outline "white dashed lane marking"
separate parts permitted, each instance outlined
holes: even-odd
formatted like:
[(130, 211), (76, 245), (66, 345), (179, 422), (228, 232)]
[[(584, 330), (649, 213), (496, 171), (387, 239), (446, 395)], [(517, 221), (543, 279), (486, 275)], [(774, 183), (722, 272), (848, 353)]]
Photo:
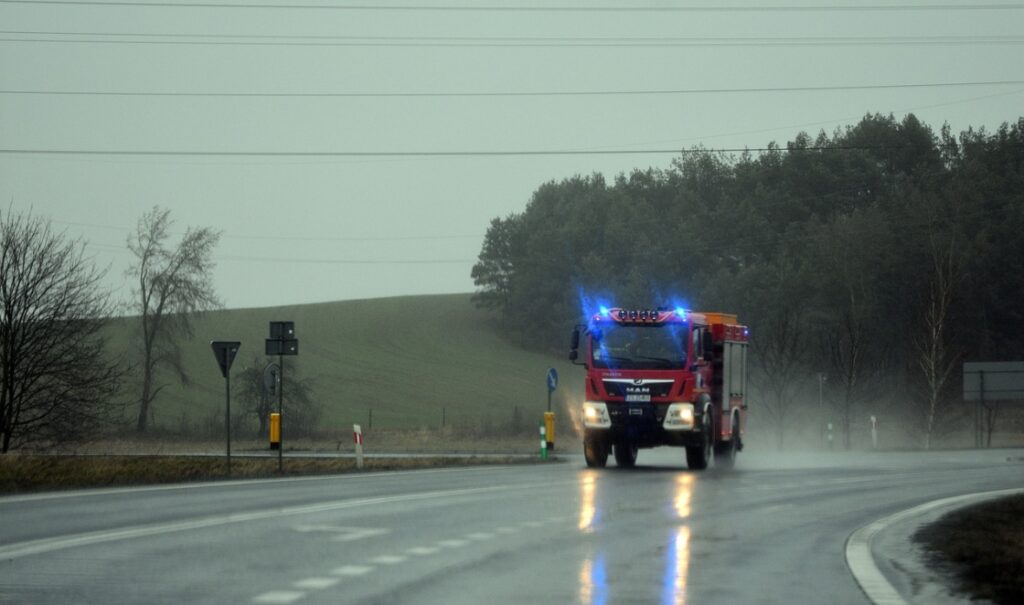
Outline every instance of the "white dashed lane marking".
[(375, 568), (371, 566), (347, 565), (333, 569), (331, 573), (332, 575), (345, 576), (359, 576), (367, 574)]
[(340, 580), (336, 578), (317, 577), (313, 577), (298, 581), (293, 584), (296, 588), (311, 590), (318, 590), (328, 588), (337, 584)]
[(465, 546), (468, 542), (464, 540), (454, 539), (452, 540), (443, 540), (438, 542), (438, 546), (449, 548), (455, 548)]
[[(515, 526), (504, 526), (496, 528), (489, 532), (475, 532), (467, 534), (461, 539), (448, 539), (437, 542), (435, 546), (422, 546), (409, 548), (405, 551), (408, 555), (425, 556), (434, 554), (443, 548), (461, 548), (473, 541), (482, 541), (492, 539), (500, 535), (515, 534), (523, 528), (539, 528), (548, 523), (559, 523), (567, 518), (562, 516), (555, 516), (542, 520), (532, 520), (523, 522)], [(293, 583), (293, 587), (304, 590), (282, 590), (265, 592), (254, 597), (251, 602), (263, 605), (288, 605), (306, 597), (309, 590), (322, 590), (334, 586), (341, 581), (336, 577), (310, 577)], [(375, 565), (396, 565), (409, 559), (404, 555), (380, 555), (369, 560), (373, 565), (348, 565), (337, 567), (330, 572), (331, 576), (352, 577), (367, 575), (376, 569)], [(303, 526), (299, 531), (322, 531), (339, 534), (345, 539), (349, 534), (343, 534), (338, 529), (352, 529), (321, 526)], [(377, 531), (373, 535), (384, 533)], [(370, 537), (366, 534), (358, 537)]]
[(253, 597), (253, 603), (275, 605), (286, 605), (294, 602), (304, 597), (307, 593), (299, 591), (270, 591)]

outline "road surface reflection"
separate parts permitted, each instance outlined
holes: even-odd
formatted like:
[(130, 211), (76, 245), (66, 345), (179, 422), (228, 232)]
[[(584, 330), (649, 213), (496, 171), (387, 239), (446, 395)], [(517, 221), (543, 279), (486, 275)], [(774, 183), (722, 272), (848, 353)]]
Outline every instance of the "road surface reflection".
[[(689, 473), (676, 476), (665, 502), (676, 522), (669, 525), (671, 529), (665, 550), (660, 602), (664, 605), (683, 605), (686, 601), (690, 554), (691, 528), (688, 522), (692, 513), (692, 499), (696, 478)], [(615, 550), (602, 550), (599, 538), (584, 553), (579, 572), (579, 602), (585, 605), (604, 605), (609, 601), (608, 566), (605, 553), (610, 552), (614, 560)], [(579, 475), (580, 501), (578, 529), (585, 534), (600, 535), (599, 526), (601, 507), (598, 497), (598, 484), (599, 472), (588, 470)], [(663, 520), (651, 518), (651, 526), (656, 527)], [(618, 568), (619, 564), (612, 562), (612, 568)]]
[(599, 512), (596, 505), (596, 496), (597, 474), (595, 471), (586, 471), (581, 473), (580, 484), (581, 495), (580, 500), (580, 512), (578, 528), (586, 533), (593, 533), (593, 527), (599, 516)]
[[(686, 600), (687, 579), (690, 556), (690, 527), (686, 523), (677, 527), (669, 542), (666, 552), (665, 570), (662, 583), (663, 587), (661, 601), (662, 605), (682, 605)], [(675, 511), (680, 521), (689, 518), (691, 514), (691, 503), (694, 481), (694, 476), (690, 474), (684, 474), (677, 477), (673, 502)]]

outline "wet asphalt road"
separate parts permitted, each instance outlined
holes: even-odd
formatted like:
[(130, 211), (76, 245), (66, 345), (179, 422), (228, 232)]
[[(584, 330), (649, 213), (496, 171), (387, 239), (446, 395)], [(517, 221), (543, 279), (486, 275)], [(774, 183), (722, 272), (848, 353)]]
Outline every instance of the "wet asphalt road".
[(0, 498), (0, 603), (682, 603), (866, 603), (844, 560), (844, 543), (852, 531), (878, 518), (939, 497), (1024, 485), (1024, 465), (1019, 451), (919, 453), (789, 454), (742, 453), (735, 471), (694, 473), (686, 470), (681, 449), (642, 450), (635, 470), (587, 470), (579, 458), (548, 465), (438, 470), (54, 494)]

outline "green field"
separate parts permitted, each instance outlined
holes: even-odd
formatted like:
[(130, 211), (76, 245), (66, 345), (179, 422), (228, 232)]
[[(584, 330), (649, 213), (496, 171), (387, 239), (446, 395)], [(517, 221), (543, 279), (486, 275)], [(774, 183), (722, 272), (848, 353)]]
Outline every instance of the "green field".
[[(224, 384), (209, 344), (211, 340), (239, 340), (243, 344), (231, 372), (233, 376), (252, 363), (256, 352), (260, 369), (271, 360), (262, 355), (270, 321), (294, 321), (300, 345), (299, 356), (285, 358), (285, 390), (291, 369), (297, 365), (302, 377), (314, 379), (314, 395), (324, 408), (319, 430), (324, 434), (349, 435), (352, 423), (368, 424), (371, 409), (374, 429), (405, 429), (441, 427), (443, 408), (447, 425), (498, 431), (510, 424), (517, 405), (523, 424), (535, 426), (547, 404), (546, 374), (549, 367), (556, 366), (562, 379), (554, 401), (556, 405), (582, 394), (582, 371), (562, 358), (524, 350), (499, 332), (496, 316), (473, 307), (470, 294), (386, 298), (254, 309), (225, 310), (207, 313), (195, 323), (195, 337), (184, 343), (185, 369), (193, 384), (184, 387), (167, 371), (160, 378), (171, 385), (155, 401), (155, 425), (168, 432), (206, 434), (223, 428)], [(127, 327), (122, 323), (112, 344), (134, 352)], [(127, 417), (138, 408), (128, 406)]]

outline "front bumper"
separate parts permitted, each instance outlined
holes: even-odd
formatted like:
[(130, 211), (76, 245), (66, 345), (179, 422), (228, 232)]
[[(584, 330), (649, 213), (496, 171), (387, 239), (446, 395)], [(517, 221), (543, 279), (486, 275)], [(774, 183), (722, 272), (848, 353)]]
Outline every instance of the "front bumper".
[(628, 441), (642, 448), (661, 446), (670, 446), (693, 447), (702, 445), (703, 430), (702, 417), (696, 414), (692, 428), (667, 430), (664, 425), (665, 418), (669, 404), (641, 403), (607, 403), (609, 426), (601, 427), (587, 426), (586, 432), (595, 437), (604, 437), (612, 442)]

